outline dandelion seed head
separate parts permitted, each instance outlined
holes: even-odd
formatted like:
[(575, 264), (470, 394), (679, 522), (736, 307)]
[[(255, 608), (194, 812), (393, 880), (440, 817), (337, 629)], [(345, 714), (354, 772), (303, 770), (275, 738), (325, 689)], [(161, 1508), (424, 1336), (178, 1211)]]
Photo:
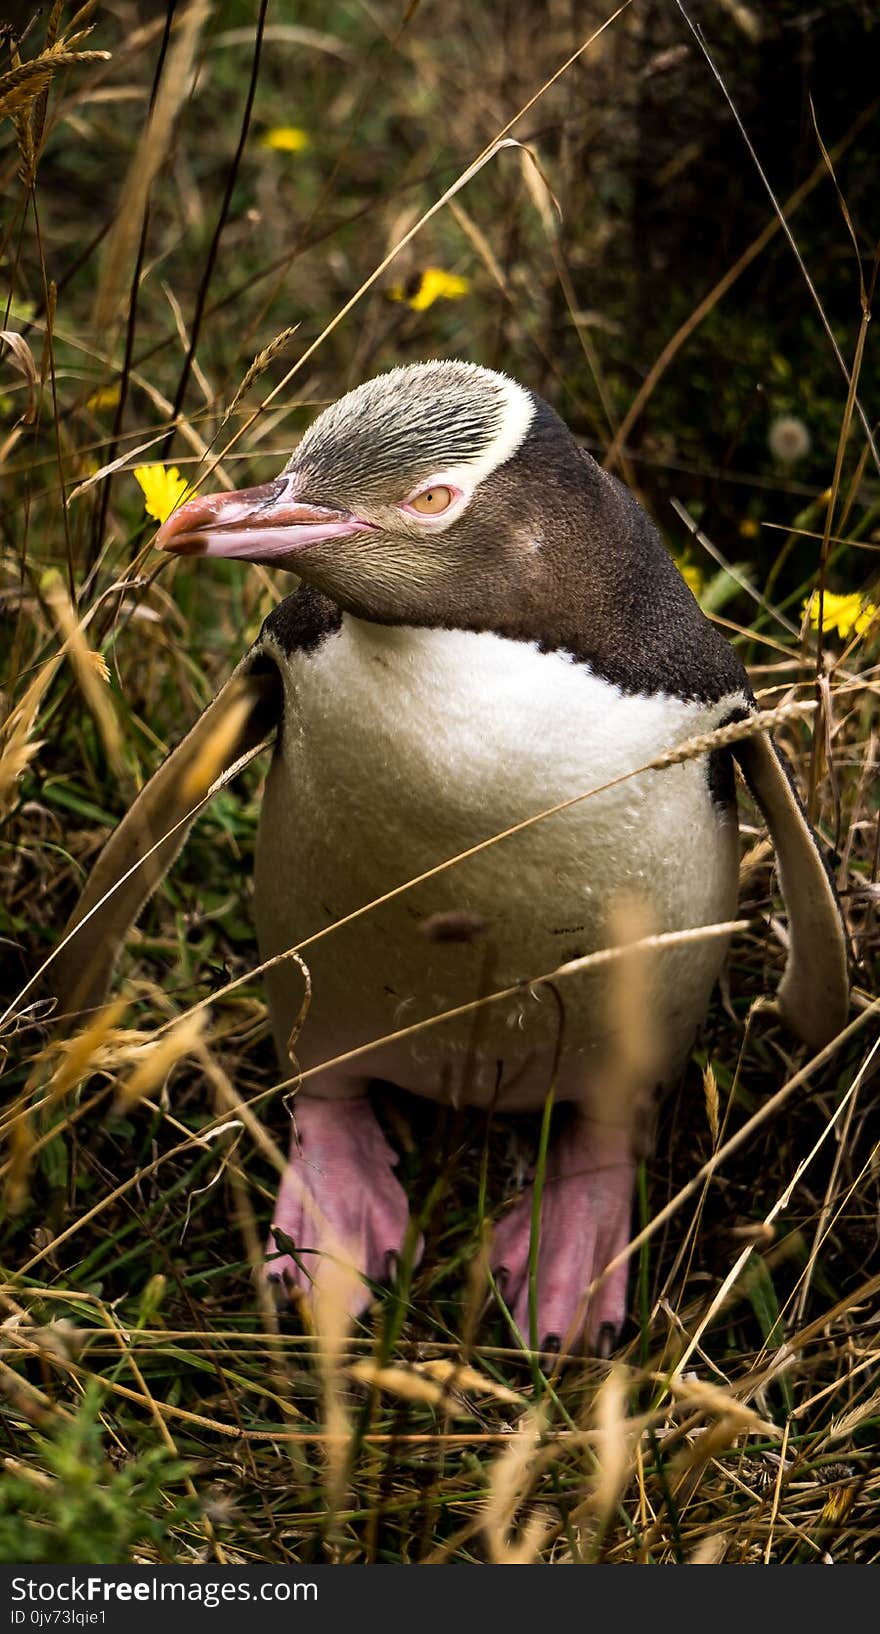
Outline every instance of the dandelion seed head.
[(768, 446), (773, 456), (779, 463), (787, 465), (793, 464), (805, 457), (809, 451), (811, 444), (810, 432), (803, 420), (793, 415), (778, 416), (771, 424), (768, 433)]

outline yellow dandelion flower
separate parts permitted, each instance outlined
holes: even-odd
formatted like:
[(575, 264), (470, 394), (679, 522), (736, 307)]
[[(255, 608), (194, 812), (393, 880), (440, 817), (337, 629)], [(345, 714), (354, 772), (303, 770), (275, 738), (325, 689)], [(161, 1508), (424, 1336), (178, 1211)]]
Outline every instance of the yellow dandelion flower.
[(309, 134), (303, 129), (295, 126), (275, 126), (264, 131), (259, 140), (261, 146), (269, 150), (290, 153), (303, 152), (310, 144)]
[(181, 475), (177, 467), (166, 468), (160, 464), (135, 467), (133, 474), (144, 494), (144, 502), (146, 513), (160, 523), (164, 523), (179, 505), (189, 485)]
[(704, 586), (704, 577), (702, 571), (695, 564), (680, 560), (677, 564), (681, 574), (695, 598), (699, 598)]
[(406, 287), (395, 285), (390, 292), (392, 299), (406, 303), (415, 311), (424, 311), (438, 299), (460, 299), (470, 291), (470, 279), (449, 273), (439, 267), (431, 266), (426, 268)]
[(120, 397), (120, 389), (118, 385), (112, 385), (99, 388), (86, 399), (86, 407), (92, 410), (114, 407), (118, 405)]
[[(878, 613), (878, 608), (871, 602), (863, 599), (859, 593), (839, 594), (826, 590), (822, 602), (822, 627), (825, 632), (836, 630), (841, 638), (846, 639), (852, 634), (859, 636), (866, 630)], [(815, 591), (808, 600), (803, 603), (802, 612), (809, 613), (809, 623), (814, 630), (819, 628), (819, 595)]]
[(743, 538), (750, 539), (758, 537), (760, 533), (760, 524), (756, 520), (749, 518), (745, 518), (740, 522), (738, 531)]

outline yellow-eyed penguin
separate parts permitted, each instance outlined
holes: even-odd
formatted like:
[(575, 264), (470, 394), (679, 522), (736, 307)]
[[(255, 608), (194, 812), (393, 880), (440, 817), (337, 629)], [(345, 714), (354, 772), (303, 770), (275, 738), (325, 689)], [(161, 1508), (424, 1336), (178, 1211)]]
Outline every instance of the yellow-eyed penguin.
[[(318, 417), (278, 479), (248, 490), (192, 498), (161, 527), (156, 543), (171, 553), (238, 558), (294, 571), (303, 582), (271, 615), (230, 681), (147, 786), (101, 856), (71, 923), (83, 926), (63, 951), (57, 989), (69, 1009), (98, 1002), (127, 927), (183, 842), (205, 744), (223, 740), (227, 767), (278, 726), (257, 842), (255, 903), (261, 958), (279, 955), (447, 859), (543, 810), (632, 772), (674, 745), (753, 711), (754, 701), (738, 656), (704, 616), (634, 496), (592, 460), (545, 401), (505, 376), (461, 361), (400, 367), (355, 389)], [(364, 1277), (381, 1280), (403, 1243), (409, 1208), (366, 1091), (371, 1080), (507, 1111), (541, 1107), (555, 1074), (556, 1100), (571, 1104), (551, 1146), (541, 1204), (537, 1272), (537, 1340), (552, 1349), (579, 1324), (588, 1343), (608, 1352), (625, 1314), (626, 1275), (605, 1278), (584, 1315), (584, 1291), (629, 1239), (636, 1120), (642, 1101), (681, 1072), (726, 951), (723, 935), (664, 945), (650, 955), (637, 1000), (650, 1049), (640, 1057), (642, 1082), (617, 1086), (608, 1072), (619, 1052), (606, 969), (586, 968), (566, 981), (562, 1006), (528, 980), (611, 943), (617, 904), (636, 899), (648, 930), (672, 933), (731, 920), (737, 904), (738, 835), (729, 749), (630, 777), (356, 917), (306, 950), (313, 993), (294, 1053), (307, 1076), (297, 1097), (290, 1160), (273, 1219), (299, 1251), (270, 1258), (268, 1273), (305, 1292), (341, 1244)], [(733, 749), (773, 833), (789, 917), (790, 952), (778, 999), (783, 1019), (811, 1045), (823, 1045), (845, 1022), (848, 994), (845, 941), (835, 894), (789, 777), (768, 737), (756, 734)], [(493, 1253), (514, 1318), (528, 1336), (532, 1197), (527, 1191), (500, 1221)], [(486, 952), (481, 942), (425, 938), (423, 926), (456, 922), (484, 923), (493, 948), (492, 988), (518, 988), (513, 996), (340, 1063), (347, 1052), (478, 997)], [(285, 1077), (291, 1073), (289, 1038), (303, 1000), (303, 973), (287, 958), (266, 973), (276, 1046)], [(362, 1281), (352, 1302), (353, 1314), (370, 1299)]]

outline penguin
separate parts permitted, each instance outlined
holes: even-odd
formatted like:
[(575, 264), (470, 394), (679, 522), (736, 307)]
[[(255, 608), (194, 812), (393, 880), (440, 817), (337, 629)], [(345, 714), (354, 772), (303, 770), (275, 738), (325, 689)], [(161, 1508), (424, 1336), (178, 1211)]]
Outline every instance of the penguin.
[[(128, 928), (179, 850), (195, 809), (217, 779), (275, 736), (255, 847), (255, 920), (277, 1053), (285, 1079), (296, 1073), (290, 1158), (275, 1207), (266, 1274), (288, 1295), (314, 1301), (340, 1252), (353, 1268), (349, 1314), (358, 1316), (404, 1246), (410, 1209), (369, 1096), (371, 1080), (444, 1101), (511, 1113), (555, 1106), (539, 1205), (528, 1186), (496, 1226), (492, 1263), (519, 1335), (548, 1351), (573, 1342), (610, 1355), (626, 1315), (626, 1270), (600, 1275), (629, 1241), (634, 1174), (650, 1102), (681, 1075), (722, 965), (737, 904), (738, 848), (734, 756), (772, 832), (789, 923), (788, 961), (776, 1000), (783, 1022), (815, 1049), (844, 1026), (848, 1005), (847, 945), (834, 887), (784, 761), (766, 732), (657, 768), (649, 764), (682, 743), (754, 714), (756, 703), (738, 655), (703, 613), (636, 497), (583, 450), (550, 404), (509, 377), (467, 362), (439, 360), (396, 368), (357, 387), (317, 416), (279, 477), (256, 488), (190, 498), (160, 527), (155, 544), (172, 555), (233, 558), (287, 571), (298, 578), (209, 708), (155, 774), (105, 847), (84, 890), (56, 965), (56, 993), (68, 1013), (100, 1003)], [(620, 941), (620, 923), (636, 924), (633, 1011), (615, 1001), (614, 961), (590, 958)], [(536, 978), (569, 964), (568, 978), (552, 987)], [(495, 999), (481, 1004), (488, 962)]]

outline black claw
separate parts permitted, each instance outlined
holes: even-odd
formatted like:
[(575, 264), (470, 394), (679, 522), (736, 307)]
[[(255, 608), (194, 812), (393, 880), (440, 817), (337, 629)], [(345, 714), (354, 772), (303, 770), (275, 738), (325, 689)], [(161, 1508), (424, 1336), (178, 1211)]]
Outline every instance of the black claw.
[(617, 1331), (615, 1325), (610, 1322), (605, 1322), (600, 1327), (596, 1345), (596, 1354), (600, 1359), (609, 1360), (613, 1355), (617, 1342)]
[(384, 1260), (384, 1280), (390, 1282), (396, 1277), (399, 1265), (399, 1254), (394, 1250), (388, 1250), (385, 1255)]
[(269, 1271), (271, 1272), (267, 1272), (267, 1281), (274, 1286), (281, 1286), (283, 1279), (280, 1273)]
[(544, 1352), (555, 1354), (559, 1353), (561, 1349), (561, 1339), (558, 1334), (552, 1333), (545, 1337), (542, 1348)]
[(510, 1278), (510, 1273), (509, 1268), (505, 1265), (501, 1265), (494, 1269), (493, 1275), (499, 1292), (503, 1295)]

